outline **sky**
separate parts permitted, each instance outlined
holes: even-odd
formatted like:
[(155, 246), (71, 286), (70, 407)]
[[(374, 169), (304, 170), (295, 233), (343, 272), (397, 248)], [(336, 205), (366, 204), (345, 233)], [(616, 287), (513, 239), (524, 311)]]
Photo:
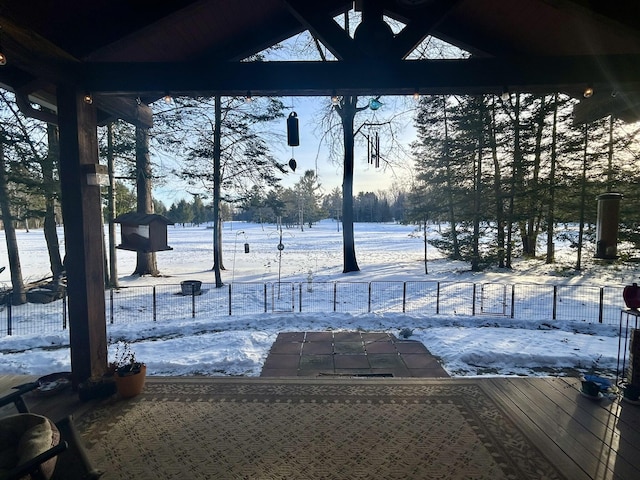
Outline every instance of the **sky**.
[[(333, 140), (322, 128), (322, 118), (330, 107), (330, 97), (283, 97), (282, 100), (286, 108), (284, 112), (285, 118), (280, 119), (272, 124), (273, 130), (281, 132), (281, 141), (270, 146), (275, 158), (282, 163), (288, 164), (290, 158), (295, 158), (297, 165), (296, 171), (283, 175), (282, 184), (285, 188), (290, 188), (301, 179), (306, 170), (315, 170), (323, 193), (328, 194), (335, 188), (342, 186), (343, 172), (341, 159), (332, 159), (330, 152)], [(365, 123), (384, 123), (391, 117), (395, 118), (393, 127), (395, 139), (391, 141), (389, 127), (384, 126), (373, 129), (379, 131), (384, 161), (377, 167), (367, 163), (367, 148), (364, 134), (371, 130), (365, 126), (356, 137), (355, 155), (354, 192), (377, 192), (391, 188), (393, 184), (407, 183), (413, 164), (409, 151), (409, 144), (416, 139), (413, 121), (413, 113), (418, 104), (410, 97), (386, 97), (381, 99), (383, 104), (377, 112), (368, 110), (356, 116), (356, 128)], [(168, 207), (181, 199), (192, 200), (192, 196), (187, 193), (177, 180), (170, 179), (166, 185), (158, 185), (153, 187), (154, 198), (160, 200)], [(286, 139), (286, 118), (292, 112), (296, 112), (299, 121), (300, 145), (296, 147), (288, 147)], [(157, 164), (168, 164), (179, 159), (152, 149), (152, 160)], [(359, 105), (365, 105), (369, 97), (359, 100)], [(332, 113), (337, 120), (337, 113)]]
[[(588, 371), (593, 367), (615, 377), (618, 351), (618, 325), (589, 324), (575, 321), (514, 320), (504, 316), (414, 315), (389, 312), (372, 314), (278, 313), (208, 317), (205, 313), (194, 318), (175, 318), (171, 321), (108, 325), (108, 337), (129, 341), (137, 358), (147, 363), (148, 375), (159, 376), (188, 375), (235, 376), (258, 377), (270, 347), (279, 332), (292, 331), (360, 330), (392, 333), (398, 336), (401, 329), (407, 328), (414, 331), (410, 339), (422, 342), (441, 362), (451, 376), (567, 375), (575, 369)], [(557, 254), (562, 264), (553, 266), (545, 265), (543, 260), (517, 261), (512, 272), (489, 271), (482, 273), (471, 272), (467, 263), (444, 260), (434, 249), (428, 250), (429, 275), (424, 273), (424, 244), (421, 236), (413, 227), (393, 224), (356, 224), (356, 250), (361, 271), (342, 275), (341, 236), (334, 221), (326, 220), (311, 228), (283, 230), (281, 238), (286, 249), (279, 251), (280, 232), (272, 225), (226, 223), (223, 232), (225, 249), (223, 279), (225, 283), (286, 281), (293, 282), (434, 281), (573, 284), (584, 285), (626, 285), (639, 278), (636, 265), (607, 265), (583, 258), (586, 269), (573, 275), (562, 268), (572, 263), (575, 253), (558, 241)], [(178, 292), (180, 282), (189, 278), (213, 283), (210, 260), (212, 230), (201, 227), (169, 227), (168, 242), (174, 250), (157, 254), (162, 277), (130, 276), (135, 266), (135, 253), (118, 250), (119, 281), (122, 288), (156, 284), (175, 285)], [(46, 335), (15, 335), (0, 338), (0, 374), (22, 374), (43, 375), (70, 369), (68, 330)], [(42, 230), (17, 231), (25, 278), (36, 279), (46, 275), (46, 254)], [(8, 284), (6, 271), (0, 274), (0, 283)], [(6, 265), (6, 252), (0, 252), (0, 262)], [(429, 234), (436, 237), (438, 230), (434, 225)], [(250, 252), (245, 255), (243, 245), (250, 244)], [(110, 345), (110, 357), (116, 353)]]
[[(281, 143), (270, 145), (275, 158), (287, 165), (291, 157), (295, 158), (298, 166), (295, 172), (291, 172), (283, 177), (282, 185), (287, 188), (291, 187), (310, 169), (316, 171), (323, 193), (330, 193), (335, 187), (341, 187), (343, 174), (341, 160), (329, 159), (333, 141), (322, 128), (322, 118), (331, 107), (331, 99), (327, 97), (281, 97), (286, 108), (285, 117), (274, 124), (273, 128), (283, 134)], [(382, 106), (376, 111), (366, 110), (356, 116), (355, 129), (365, 123), (384, 123), (393, 118), (393, 141), (389, 127), (378, 127), (381, 138), (382, 161), (379, 168), (367, 163), (367, 149), (364, 135), (370, 130), (366, 127), (361, 128), (361, 134), (356, 135), (355, 156), (355, 168), (353, 188), (354, 193), (365, 192), (377, 192), (391, 188), (395, 184), (407, 184), (413, 164), (409, 151), (410, 143), (416, 139), (413, 116), (418, 103), (411, 97), (381, 97)], [(308, 32), (303, 32), (280, 43), (276, 47), (262, 52), (266, 61), (321, 61), (318, 51)], [(168, 185), (154, 187), (154, 195), (168, 207), (173, 203), (183, 198), (192, 199), (175, 181)], [(300, 129), (300, 145), (292, 149), (286, 142), (286, 118), (293, 110), (297, 113)], [(429, 36), (428, 45), (418, 49), (437, 53), (438, 57), (447, 56), (458, 58), (463, 53), (459, 50)], [(351, 11), (350, 20), (351, 36), (360, 21), (360, 13)], [(386, 18), (396, 33), (402, 28), (399, 23)], [(329, 50), (323, 47), (323, 55), (330, 61), (335, 59)], [(371, 97), (361, 97), (358, 106), (366, 105)], [(341, 16), (335, 20), (340, 25), (344, 24)]]

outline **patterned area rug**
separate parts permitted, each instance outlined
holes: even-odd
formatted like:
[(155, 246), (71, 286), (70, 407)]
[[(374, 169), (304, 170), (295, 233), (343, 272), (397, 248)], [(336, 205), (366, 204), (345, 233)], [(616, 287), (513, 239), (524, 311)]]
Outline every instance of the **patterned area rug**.
[(133, 399), (107, 403), (75, 420), (95, 465), (106, 472), (102, 479), (386, 479), (552, 479), (564, 478), (476, 383), (391, 381), (387, 380), (279, 380), (221, 379), (217, 381), (190, 379), (149, 381), (143, 394)]

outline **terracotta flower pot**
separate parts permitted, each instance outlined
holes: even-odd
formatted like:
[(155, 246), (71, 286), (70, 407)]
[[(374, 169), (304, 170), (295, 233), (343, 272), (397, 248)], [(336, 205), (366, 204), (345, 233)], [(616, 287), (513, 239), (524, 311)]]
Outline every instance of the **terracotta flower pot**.
[(146, 365), (143, 364), (140, 368), (140, 372), (121, 374), (118, 372), (115, 373), (115, 380), (118, 393), (123, 398), (130, 398), (140, 394), (143, 390), (146, 376)]
[(623, 298), (627, 307), (632, 310), (638, 310), (640, 307), (640, 286), (637, 285), (637, 283), (634, 283), (625, 287), (623, 291)]

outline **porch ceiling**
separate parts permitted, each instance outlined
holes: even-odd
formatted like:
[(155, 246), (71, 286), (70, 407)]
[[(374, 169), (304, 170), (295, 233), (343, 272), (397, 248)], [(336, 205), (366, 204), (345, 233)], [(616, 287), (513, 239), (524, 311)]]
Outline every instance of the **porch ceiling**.
[[(169, 92), (175, 94), (236, 94), (250, 90), (252, 94), (329, 95), (334, 91), (341, 93), (407, 94), (418, 89), (424, 93), (467, 93), (498, 92), (507, 86), (511, 91), (563, 91), (577, 96), (589, 84), (601, 99), (598, 113), (610, 111), (614, 100), (609, 100), (611, 91), (622, 92), (615, 102), (617, 111), (632, 110), (640, 87), (640, 4), (635, 0), (600, 2), (581, 0), (358, 0), (356, 6), (366, 11), (379, 11), (408, 25), (400, 33), (372, 48), (369, 41), (354, 41), (330, 19), (354, 6), (350, 0), (175, 0), (167, 3), (148, 0), (67, 0), (63, 6), (47, 0), (0, 0), (1, 46), (9, 61), (0, 71), (0, 84), (41, 103), (55, 107), (55, 85), (69, 82), (94, 93), (104, 118), (131, 115), (132, 104), (138, 96), (148, 103)], [(310, 30), (340, 60), (333, 62), (269, 62), (259, 65), (239, 61), (304, 30)], [(427, 61), (405, 61), (406, 54), (428, 34), (471, 52), (473, 60)]]

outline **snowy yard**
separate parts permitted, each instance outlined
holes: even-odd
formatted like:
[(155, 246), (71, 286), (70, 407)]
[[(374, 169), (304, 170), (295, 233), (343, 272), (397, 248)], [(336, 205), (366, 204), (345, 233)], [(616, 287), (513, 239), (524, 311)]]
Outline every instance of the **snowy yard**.
[[(109, 338), (130, 340), (138, 358), (146, 362), (149, 375), (259, 375), (269, 349), (279, 331), (357, 330), (389, 332), (398, 335), (401, 329), (413, 330), (410, 339), (422, 341), (452, 376), (497, 375), (571, 375), (594, 368), (615, 375), (618, 351), (618, 326), (576, 321), (516, 320), (502, 316), (427, 315), (394, 313), (265, 313), (227, 317), (200, 315), (195, 319), (108, 325)], [(443, 260), (432, 247), (428, 249), (428, 276), (425, 272), (423, 236), (412, 227), (392, 224), (356, 224), (356, 251), (361, 272), (342, 274), (342, 235), (335, 222), (325, 221), (303, 231), (285, 229), (282, 235), (284, 250), (278, 251), (279, 233), (275, 226), (238, 223), (224, 225), (224, 282), (318, 282), (439, 281), (446, 282), (620, 286), (636, 281), (639, 272), (632, 266), (589, 262), (581, 273), (570, 270), (572, 252), (557, 247), (560, 264), (548, 266), (541, 261), (518, 262), (512, 271), (470, 272), (467, 264)], [(135, 253), (118, 250), (118, 270), (121, 288), (146, 285), (175, 284), (190, 278), (213, 283), (211, 243), (213, 230), (203, 227), (169, 227), (169, 243), (174, 250), (156, 254), (162, 277), (129, 277), (135, 266)], [(0, 338), (0, 374), (43, 374), (70, 369), (68, 333), (57, 335), (22, 335)], [(47, 276), (46, 253), (42, 231), (17, 232), (25, 281)], [(0, 274), (0, 283), (9, 284), (8, 270)], [(249, 253), (245, 253), (244, 243), (249, 243)]]

